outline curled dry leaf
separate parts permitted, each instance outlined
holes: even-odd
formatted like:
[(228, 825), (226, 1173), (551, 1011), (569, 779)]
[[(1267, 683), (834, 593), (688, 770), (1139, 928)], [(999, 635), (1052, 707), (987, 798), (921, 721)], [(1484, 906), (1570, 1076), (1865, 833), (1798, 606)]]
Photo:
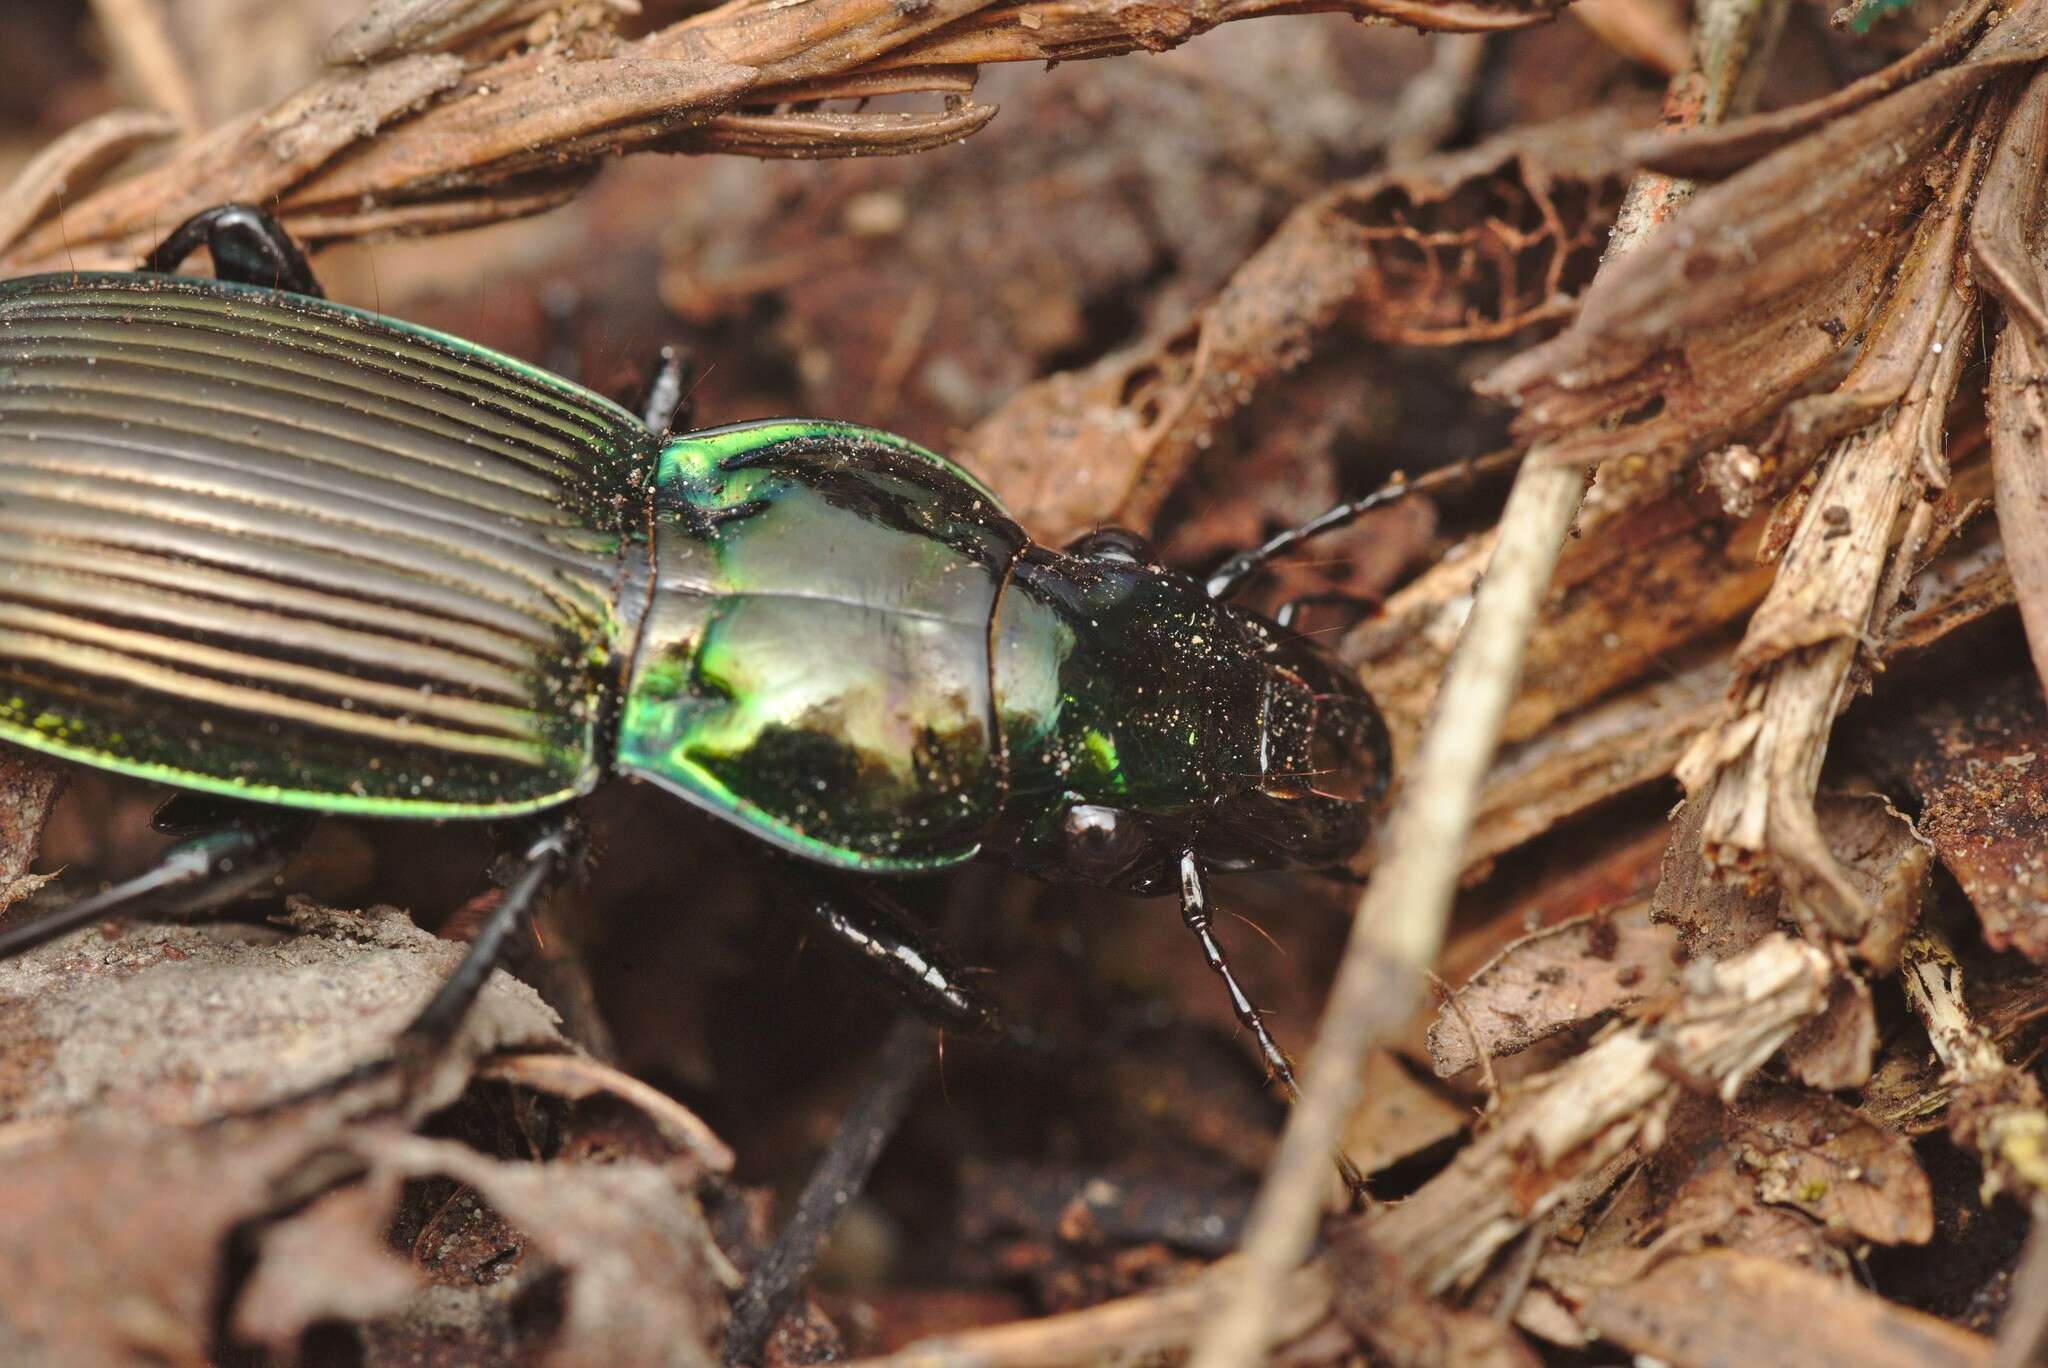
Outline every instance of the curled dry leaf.
[(265, 1228), (257, 1239), (254, 1269), (235, 1300), (232, 1329), (237, 1336), (282, 1357), (294, 1352), (308, 1328), (325, 1320), (357, 1324), (400, 1313), (422, 1284), (421, 1274), (393, 1252), (383, 1235), (400, 1194), (397, 1174), (383, 1173), (318, 1197), (306, 1209)]
[[(962, 460), (1005, 491), (1014, 512), (1050, 542), (1060, 542), (1105, 518), (1144, 527), (1198, 454), (1265, 384), (1301, 364), (1320, 330), (1351, 317), (1370, 335), (1391, 342), (1437, 344), (1506, 336), (1563, 310), (1566, 292), (1591, 271), (1619, 198), (1620, 169), (1613, 152), (1626, 116), (1603, 112), (1500, 138), (1469, 151), (1428, 160), (1338, 187), (1298, 208), (1193, 321), (1076, 374), (1060, 374), (1027, 388), (971, 431), (958, 450)], [(1053, 479), (1042, 452), (1056, 448), (1068, 453)]]
[(1652, 924), (1647, 902), (1585, 916), (1526, 936), (1502, 952), (1457, 990), (1457, 999), (1473, 1029), (1468, 1032), (1460, 1015), (1446, 1003), (1428, 1029), (1428, 1046), (1438, 1076), (1449, 1077), (1476, 1065), (1475, 1044), (1493, 1056), (1514, 1054), (1542, 1040), (1583, 1025), (1663, 991), (1675, 977), (1676, 934), (1668, 927)]
[(1931, 1189), (1908, 1140), (1833, 1099), (1785, 1087), (1773, 1087), (1740, 1101), (1730, 1110), (1731, 1137), (1755, 1178), (1762, 1201), (1798, 1207), (1845, 1241), (1865, 1240), (1881, 1244), (1925, 1244), (1934, 1233)]
[[(549, 1363), (597, 1368), (615, 1364), (710, 1365), (727, 1295), (738, 1285), (738, 1277), (717, 1249), (697, 1201), (678, 1182), (689, 1178), (657, 1165), (634, 1161), (609, 1164), (542, 1164), (495, 1161), (457, 1143), (389, 1133), (360, 1133), (353, 1142), (378, 1172), (419, 1179), (443, 1175), (468, 1187), (526, 1236), (543, 1263), (564, 1276), (562, 1323), (550, 1348)], [(529, 1282), (541, 1269), (521, 1269)]]

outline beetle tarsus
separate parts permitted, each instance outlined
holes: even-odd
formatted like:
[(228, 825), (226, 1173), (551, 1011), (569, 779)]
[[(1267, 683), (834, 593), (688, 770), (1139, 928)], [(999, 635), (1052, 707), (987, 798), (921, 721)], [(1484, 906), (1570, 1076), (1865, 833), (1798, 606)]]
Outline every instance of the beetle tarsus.
[(205, 210), (181, 223), (145, 259), (142, 270), (170, 275), (203, 245), (213, 258), (216, 277), (236, 283), (271, 288), (322, 299), (325, 295), (303, 251), (273, 215), (251, 204), (230, 203)]
[[(1180, 863), (1180, 887), (1183, 922), (1199, 943), (1208, 966), (1222, 979), (1238, 1022), (1253, 1034), (1267, 1069), (1292, 1104), (1299, 1104), (1301, 1093), (1290, 1061), (1272, 1036), (1261, 1015), (1237, 981), (1219, 941), (1215, 938), (1203, 871), (1196, 851), (1184, 851)], [(1350, 1191), (1362, 1197), (1366, 1194), (1365, 1179), (1352, 1161), (1340, 1151), (1333, 1157), (1340, 1174)]]
[(0, 930), (0, 960), (8, 959), (92, 923), (162, 912), (192, 913), (219, 907), (270, 883), (302, 840), (311, 823), (296, 814), (284, 814), (271, 820), (243, 823), (207, 832), (172, 846), (154, 868), (100, 892), (83, 897), (52, 913)]

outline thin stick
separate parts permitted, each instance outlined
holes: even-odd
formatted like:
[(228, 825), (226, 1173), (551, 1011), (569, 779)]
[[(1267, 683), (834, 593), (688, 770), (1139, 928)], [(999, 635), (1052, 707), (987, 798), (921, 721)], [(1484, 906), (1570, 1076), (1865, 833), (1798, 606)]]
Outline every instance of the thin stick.
[[(1191, 1368), (1245, 1368), (1264, 1360), (1283, 1282), (1308, 1251), (1321, 1205), (1324, 1156), (1332, 1149), (1359, 1090), (1357, 1061), (1370, 1046), (1400, 1031), (1421, 1001), (1424, 978), (1441, 949), (1482, 780), (1494, 756), (1508, 705), (1514, 696), (1537, 612), (1583, 495), (1584, 475), (1577, 468), (1556, 466), (1539, 449), (1523, 463), (1503, 512), (1492, 556), (1382, 844), (1383, 860), (1359, 906), (1308, 1068), (1305, 1100), (1292, 1111), (1247, 1229), (1243, 1266), (1196, 1342)], [(1698, 10), (1694, 40), (1704, 80), (1675, 82), (1668, 106), (1675, 120), (1717, 121), (1735, 101), (1752, 58), (1768, 47), (1782, 4), (1777, 0), (1705, 0)], [(1633, 182), (1610, 246), (1609, 260), (1635, 246), (1682, 201), (1688, 188), (1661, 175), (1645, 175)]]

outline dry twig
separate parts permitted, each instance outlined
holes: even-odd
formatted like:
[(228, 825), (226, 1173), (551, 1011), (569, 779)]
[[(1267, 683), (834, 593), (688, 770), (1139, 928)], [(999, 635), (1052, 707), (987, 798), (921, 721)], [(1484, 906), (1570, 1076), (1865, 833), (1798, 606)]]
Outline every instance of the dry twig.
[[(1417, 1004), (1419, 982), (1441, 945), (1480, 785), (1495, 749), (1538, 606), (1578, 507), (1584, 482), (1578, 469), (1534, 459), (1525, 465), (1507, 502), (1488, 569), (1436, 703), (1436, 711), (1385, 835), (1385, 857), (1355, 915), (1353, 929), (1306, 1073), (1307, 1095), (1291, 1115), (1245, 1238), (1246, 1267), (1203, 1332), (1192, 1361), (1196, 1368), (1233, 1368), (1256, 1361), (1269, 1342), (1279, 1283), (1305, 1252), (1322, 1194), (1317, 1167), (1337, 1136), (1356, 1091), (1356, 1060), (1367, 1046), (1399, 1029)], [(1718, 120), (1755, 48), (1769, 45), (1761, 6), (1738, 0), (1702, 7), (1704, 89), (1689, 112), (1695, 119)], [(1683, 188), (1661, 177), (1646, 177), (1634, 184), (1610, 250), (1625, 254), (1683, 198)]]

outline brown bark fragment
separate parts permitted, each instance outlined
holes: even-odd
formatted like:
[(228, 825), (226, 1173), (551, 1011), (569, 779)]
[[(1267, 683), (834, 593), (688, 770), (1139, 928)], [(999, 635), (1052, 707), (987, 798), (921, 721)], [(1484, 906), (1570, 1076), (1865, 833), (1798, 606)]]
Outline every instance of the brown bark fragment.
[(1973, 904), (1987, 942), (1995, 948), (2015, 950), (2038, 963), (2048, 962), (2048, 782), (2048, 714), (2034, 681), (1995, 678), (1955, 682), (1938, 697), (1889, 719), (1882, 735), (1861, 738), (1858, 753), (1914, 799), (1920, 810), (1919, 828)]
[(1435, 345), (1505, 336), (1560, 311), (1567, 287), (1590, 271), (1620, 192), (1612, 142), (1628, 118), (1606, 110), (1340, 186), (1301, 206), (1195, 318), (1137, 347), (1027, 387), (966, 435), (955, 454), (1004, 493), (1011, 510), (1044, 540), (1058, 544), (1104, 519), (1144, 527), (1199, 453), (1263, 386), (1300, 366), (1320, 332), (1346, 317), (1382, 341)]
[(1990, 1362), (1990, 1342), (1934, 1318), (1893, 1305), (1855, 1287), (1748, 1253), (1722, 1251), (1693, 1254), (1664, 1263), (1633, 1284), (1599, 1290), (1579, 1311), (1589, 1328), (1626, 1348), (1683, 1368), (1714, 1368), (1736, 1362), (1755, 1368), (1807, 1368), (1814, 1363), (1854, 1363), (1872, 1368), (1977, 1368)]

